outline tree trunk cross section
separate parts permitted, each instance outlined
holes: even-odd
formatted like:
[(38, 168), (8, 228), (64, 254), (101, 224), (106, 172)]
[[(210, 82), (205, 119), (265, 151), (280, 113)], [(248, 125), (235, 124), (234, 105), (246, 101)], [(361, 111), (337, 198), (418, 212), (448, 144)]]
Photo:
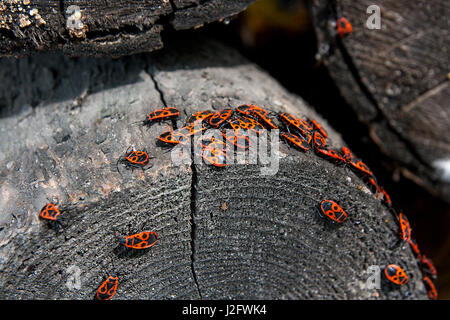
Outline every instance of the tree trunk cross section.
[[(170, 128), (164, 123), (145, 128), (138, 122), (144, 120), (147, 113), (166, 104), (190, 113), (206, 109), (215, 110), (250, 102), (271, 110), (316, 119), (328, 130), (330, 146), (338, 149), (344, 144), (339, 135), (300, 98), (289, 93), (267, 74), (233, 50), (212, 40), (189, 38), (175, 41), (160, 52), (117, 59), (68, 58), (60, 54), (48, 54), (18, 59), (1, 59), (0, 70), (18, 76), (7, 78), (7, 88), (27, 87), (18, 93), (1, 88), (0, 101), (8, 101), (11, 106), (0, 117), (0, 182), (2, 195), (0, 199), (0, 299), (91, 299), (108, 272), (119, 276), (117, 299), (426, 299), (426, 293), (416, 261), (410, 248), (391, 249), (398, 240), (398, 226), (394, 217), (348, 168), (334, 165), (310, 152), (302, 153), (280, 142), (278, 171), (272, 175), (261, 175), (261, 164), (233, 165), (220, 169), (203, 164), (175, 166), (169, 153), (164, 153), (155, 143), (157, 136)], [(382, 285), (379, 290), (365, 288), (369, 266), (383, 267), (390, 263), (399, 264), (408, 271), (410, 282), (400, 289)], [(148, 149), (154, 166), (144, 172), (120, 167), (121, 176), (116, 169), (116, 162), (129, 146)], [(158, 233), (158, 242), (144, 253), (124, 251), (116, 236), (145, 230)], [(330, 225), (317, 214), (317, 206), (325, 198), (339, 202), (350, 216), (342, 227)], [(64, 227), (58, 234), (38, 218), (39, 209), (49, 200), (58, 200)]]

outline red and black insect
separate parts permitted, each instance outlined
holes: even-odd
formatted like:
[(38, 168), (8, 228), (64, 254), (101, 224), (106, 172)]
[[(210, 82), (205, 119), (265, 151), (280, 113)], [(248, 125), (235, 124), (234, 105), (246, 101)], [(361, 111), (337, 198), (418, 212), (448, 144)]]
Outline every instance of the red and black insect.
[(190, 123), (183, 127), (176, 130), (174, 131), (187, 137), (191, 137), (191, 136), (204, 131), (206, 130), (206, 127), (203, 126), (202, 122), (192, 122), (194, 123)]
[(374, 192), (380, 192), (380, 190), (381, 190), (376, 181), (374, 178), (368, 178), (370, 179), (366, 179), (368, 180), (366, 181), (369, 186), (371, 191)]
[(41, 209), (40, 214), (39, 213), (40, 218), (44, 219), (50, 223), (50, 225), (54, 227), (56, 231), (58, 231), (60, 226), (62, 226), (61, 221), (60, 223), (59, 218), (61, 213), (59, 209), (52, 203), (48, 203)]
[(184, 145), (187, 143), (188, 139), (185, 135), (179, 132), (175, 131), (169, 131), (162, 133), (158, 138), (158, 143), (161, 142), (171, 145), (175, 145), (180, 144)]
[(206, 130), (206, 129), (201, 122), (193, 122), (189, 123), (183, 127), (172, 131), (168, 131), (161, 134), (158, 138), (157, 142), (160, 144), (161, 142), (172, 146), (177, 144), (186, 145), (189, 141), (191, 136), (202, 131)]
[(269, 116), (262, 113), (258, 111), (254, 111), (253, 113), (261, 124), (266, 128), (270, 130), (274, 129), (278, 129), (278, 127), (274, 122)]
[(310, 148), (309, 144), (304, 138), (293, 134), (288, 132), (282, 132), (281, 135), (282, 138), (289, 144), (303, 151), (308, 151)]
[(224, 109), (217, 112), (212, 115), (209, 119), (209, 124), (214, 128), (218, 128), (226, 122), (233, 114), (233, 110), (228, 108), (229, 109)]
[(316, 121), (312, 119), (308, 119), (308, 121), (314, 130), (319, 132), (324, 138), (328, 138), (328, 135), (324, 128)]
[(147, 115), (147, 119), (144, 121), (144, 125), (146, 125), (150, 126), (155, 123), (157, 122), (166, 121), (171, 121), (174, 128), (178, 127), (177, 126), (176, 123), (176, 119), (180, 116), (180, 112), (177, 108), (171, 107), (164, 107), (166, 108), (158, 109), (156, 110), (151, 112)]
[(420, 255), (419, 258), (420, 265), (423, 271), (429, 275), (434, 278), (437, 278), (437, 270), (432, 261), (432, 260), (424, 255)]
[(199, 111), (194, 113), (186, 119), (186, 125), (190, 123), (194, 123), (194, 122), (198, 121), (202, 122), (208, 119), (214, 115), (214, 112), (213, 112), (209, 110), (202, 110), (204, 111)]
[(344, 17), (342, 17), (338, 19), (336, 23), (337, 25), (337, 34), (341, 37), (342, 37), (353, 32), (353, 28), (349, 21)]
[(118, 285), (118, 276), (115, 276), (109, 275), (105, 281), (101, 284), (96, 293), (96, 299), (101, 300), (110, 300), (116, 293)]
[(367, 165), (360, 160), (354, 160), (352, 161), (347, 161), (348, 164), (350, 164), (352, 169), (354, 169), (355, 173), (359, 174), (359, 176), (364, 177), (362, 178), (371, 177), (375, 178), (374, 174), (372, 172)]
[(288, 113), (281, 113), (279, 116), (280, 121), (285, 124), (288, 128), (290, 127), (294, 129), (295, 130), (299, 131), (300, 134), (304, 134), (305, 131), (310, 131), (310, 133), (313, 129), (312, 125), (302, 119), (294, 117), (294, 116)]
[(347, 161), (354, 161), (355, 159), (354, 155), (353, 154), (350, 150), (350, 149), (344, 146), (344, 147), (341, 148), (341, 152), (343, 156), (343, 158)]
[(380, 187), (379, 189), (379, 193), (380, 191), (382, 195), (381, 201), (389, 208), (393, 207), (392, 206), (392, 201), (389, 195), (384, 189)]
[(342, 156), (345, 160), (347, 164), (349, 164), (351, 169), (362, 178), (370, 179), (374, 179), (373, 180), (374, 183), (370, 182), (374, 186), (376, 185), (376, 190), (382, 193), (382, 189), (379, 188), (377, 184), (376, 184), (376, 179), (373, 173), (367, 165), (363, 162), (355, 157), (348, 147), (342, 147), (341, 151), (342, 155)]
[(48, 203), (41, 209), (40, 213), (40, 217), (47, 220), (52, 221), (57, 221), (61, 213), (57, 207), (52, 203)]
[(201, 155), (204, 160), (208, 163), (216, 167), (226, 167), (228, 158), (224, 149), (219, 147), (219, 145), (213, 143), (202, 149), (202, 153)]
[(146, 150), (134, 150), (128, 151), (128, 150), (123, 158), (119, 158), (116, 164), (117, 170), (120, 173), (118, 166), (119, 163), (124, 163), (127, 168), (132, 168), (130, 169), (139, 168), (143, 170), (143, 171), (152, 167), (152, 165), (148, 166), (151, 159), (155, 157), (150, 157)]
[(146, 249), (152, 247), (157, 241), (158, 236), (155, 232), (149, 231), (145, 231), (138, 233), (127, 236), (123, 238), (121, 236), (120, 241), (125, 247), (133, 249)]
[(214, 137), (201, 137), (203, 138), (199, 139), (199, 143), (201, 144), (202, 148), (207, 148), (207, 147), (211, 148), (218, 149), (226, 153), (229, 152), (233, 151), (232, 148), (231, 144), (229, 144), (220, 139), (218, 139)]
[(384, 272), (386, 279), (392, 283), (393, 283), (400, 286), (406, 284), (408, 281), (408, 277), (404, 270), (399, 266), (394, 264), (390, 264), (385, 267)]
[(313, 135), (313, 141), (315, 149), (325, 149), (326, 147), (326, 139), (319, 133), (321, 132), (315, 131)]
[(323, 200), (320, 204), (320, 208), (319, 213), (323, 218), (323, 214), (324, 215), (333, 222), (341, 224), (342, 223), (347, 219), (347, 214), (335, 201), (329, 200)]
[(421, 255), (421, 253), (417, 243), (413, 238), (410, 238), (410, 239), (406, 241), (408, 242), (411, 248), (417, 257), (420, 257)]
[(232, 121), (229, 121), (229, 125), (235, 130), (244, 130), (246, 131), (251, 130), (259, 134), (264, 133), (265, 129), (259, 122), (251, 118), (243, 116), (236, 119)]
[(236, 130), (225, 130), (222, 134), (224, 138), (238, 148), (242, 149), (246, 149), (248, 148), (250, 143), (248, 130), (238, 129)]
[(426, 276), (421, 280), (423, 280), (425, 287), (426, 287), (428, 296), (430, 299), (437, 300), (438, 296), (436, 288), (432, 280), (427, 276)]
[(345, 159), (336, 151), (332, 149), (325, 148), (321, 148), (315, 147), (314, 150), (316, 153), (318, 155), (324, 158), (337, 164), (345, 163)]
[(258, 114), (267, 115), (268, 113), (268, 112), (262, 108), (258, 106), (250, 104), (246, 104), (236, 107), (236, 111), (244, 115), (252, 115), (256, 112), (260, 113)]
[(416, 256), (420, 257), (420, 251), (418, 246), (416, 242), (412, 237), (412, 229), (406, 215), (400, 212), (398, 215), (399, 224), (400, 228), (399, 232), (400, 236), (400, 244), (407, 242), (410, 246), (413, 251), (416, 255)]
[(273, 129), (277, 129), (278, 127), (268, 115), (269, 113), (268, 111), (260, 107), (253, 105), (241, 105), (236, 108), (237, 112), (247, 116), (252, 116), (266, 128), (270, 130)]
[(399, 222), (400, 226), (400, 235), (401, 239), (403, 242), (410, 241), (411, 239), (412, 230), (409, 222), (405, 214), (404, 214), (400, 212), (398, 215)]

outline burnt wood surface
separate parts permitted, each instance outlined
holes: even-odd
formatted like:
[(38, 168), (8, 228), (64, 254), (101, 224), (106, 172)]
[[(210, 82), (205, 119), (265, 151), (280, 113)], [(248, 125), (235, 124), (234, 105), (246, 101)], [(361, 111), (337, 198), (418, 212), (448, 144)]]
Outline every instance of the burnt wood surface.
[[(143, 52), (148, 52), (162, 48), (164, 44), (162, 33), (166, 31), (181, 30), (202, 26), (203, 24), (223, 19), (234, 15), (245, 9), (253, 0), (112, 0), (108, 1), (98, 0), (2, 0), (0, 4), (0, 56), (17, 56), (38, 51), (49, 51), (60, 50), (67, 55), (74, 56), (111, 56), (115, 57)], [(80, 7), (79, 16), (75, 16), (75, 11), (69, 8), (74, 5)]]
[[(233, 164), (220, 169), (203, 164), (177, 165), (171, 160), (171, 154), (154, 145), (158, 135), (169, 128), (165, 123), (146, 128), (140, 123), (148, 112), (165, 105), (177, 107), (187, 112), (253, 103), (274, 111), (286, 111), (298, 116), (314, 118), (328, 130), (330, 147), (336, 148), (345, 145), (339, 135), (299, 97), (289, 93), (267, 74), (233, 50), (214, 40), (190, 38), (174, 41), (161, 51), (117, 59), (69, 58), (61, 54), (41, 54), (31, 57), (0, 60), (0, 71), (5, 81), (0, 84), (0, 99), (11, 107), (2, 109), (0, 121), (0, 258), (0, 299), (91, 299), (107, 273), (119, 274), (119, 284), (116, 299), (427, 299), (426, 293), (414, 255), (408, 246), (398, 248), (398, 224), (395, 218), (351, 170), (318, 157), (312, 152), (295, 151), (282, 142), (279, 146), (279, 169), (272, 175), (261, 175), (262, 164)], [(390, 263), (399, 264), (407, 270), (410, 281), (401, 289), (388, 286), (383, 282), (380, 290), (364, 288), (369, 265), (382, 267)], [(116, 232), (122, 235), (144, 229), (157, 232), (159, 236), (157, 244), (145, 252), (125, 252), (117, 240)], [(152, 158), (153, 167), (145, 171), (120, 169), (122, 176), (116, 171), (116, 162), (130, 146), (147, 149)], [(330, 225), (317, 214), (317, 206), (323, 198), (337, 200), (348, 213), (349, 217), (343, 226)], [(62, 211), (62, 229), (57, 233), (38, 217), (39, 211), (48, 200), (56, 201)], [(72, 281), (78, 270), (80, 276), (78, 286)], [(179, 124), (185, 120), (183, 112)]]
[[(435, 195), (450, 202), (449, 160), (450, 156), (450, 89), (448, 64), (450, 55), (448, 44), (450, 40), (447, 15), (450, 10), (450, 4), (446, 1), (433, 0), (426, 1), (385, 0), (376, 2), (365, 0), (361, 1), (339, 0), (332, 1), (316, 0), (310, 1), (318, 40), (318, 48), (323, 60), (343, 96), (352, 107), (360, 120), (367, 125), (372, 139), (379, 147), (381, 151), (393, 160), (390, 170), (402, 174)], [(346, 17), (353, 24), (353, 33), (343, 38), (335, 37), (335, 23), (337, 15)], [(370, 30), (366, 26), (366, 21), (372, 13), (366, 13), (367, 8), (375, 3), (381, 10), (381, 29)]]

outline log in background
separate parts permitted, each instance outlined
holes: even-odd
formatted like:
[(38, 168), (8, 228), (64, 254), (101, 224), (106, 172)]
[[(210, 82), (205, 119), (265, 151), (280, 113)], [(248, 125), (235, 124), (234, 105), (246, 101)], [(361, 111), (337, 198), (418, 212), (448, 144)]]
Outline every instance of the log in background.
[[(398, 226), (393, 217), (353, 172), (308, 153), (298, 152), (280, 144), (280, 170), (274, 176), (261, 176), (261, 165), (232, 165), (221, 170), (207, 166), (174, 166), (169, 154), (155, 146), (155, 138), (168, 127), (156, 125), (148, 130), (137, 124), (149, 110), (166, 105), (173, 105), (189, 112), (210, 108), (216, 110), (226, 106), (252, 102), (270, 109), (315, 118), (330, 132), (330, 145), (337, 148), (343, 145), (340, 136), (300, 98), (289, 93), (263, 71), (230, 48), (209, 39), (188, 38), (179, 40), (160, 52), (117, 59), (69, 58), (56, 54), (15, 59), (2, 59), (0, 69), (8, 83), (2, 83), (1, 99), (13, 107), (1, 117), (1, 242), (0, 297), (4, 299), (92, 299), (106, 272), (119, 273), (118, 299), (258, 298), (291, 299), (297, 298), (336, 299), (423, 299), (427, 297), (415, 259), (409, 247), (391, 249), (398, 239)], [(398, 263), (407, 269), (411, 280), (401, 290), (383, 286), (381, 291), (364, 289), (367, 268), (372, 265), (384, 266), (389, 263)], [(158, 243), (145, 253), (130, 253), (122, 251), (113, 232), (125, 233), (146, 228), (159, 233)], [(115, 163), (130, 145), (144, 147), (155, 157), (153, 167), (145, 172), (122, 169), (123, 178), (116, 172)], [(324, 198), (337, 199), (349, 213), (348, 221), (341, 227), (331, 226), (318, 217), (315, 207)], [(63, 211), (64, 230), (57, 234), (38, 218), (38, 212), (47, 199), (57, 200)], [(81, 289), (71, 289), (66, 285), (74, 266), (81, 269)]]
[[(450, 10), (448, 1), (400, 1), (384, 0), (380, 1), (322, 0), (310, 1), (319, 49), (329, 47), (333, 49), (330, 55), (324, 57), (330, 74), (346, 100), (353, 109), (359, 120), (369, 128), (371, 140), (378, 146), (379, 150), (393, 160), (390, 169), (413, 181), (435, 196), (450, 202), (449, 159), (450, 155), (450, 110), (449, 106), (450, 94), (450, 82), (448, 65), (450, 54), (448, 44), (450, 40), (447, 17)], [(336, 40), (331, 22), (336, 20), (336, 15), (329, 9), (334, 6), (340, 8), (340, 15), (346, 17), (353, 25), (353, 32), (350, 36)], [(369, 16), (366, 8), (375, 4), (380, 8), (381, 28), (371, 30), (365, 26)]]
[[(223, 19), (236, 14), (245, 9), (253, 0), (109, 0), (105, 6), (105, 1), (99, 0), (3, 0), (0, 5), (0, 56), (16, 56), (33, 53), (37, 51), (51, 51), (60, 50), (69, 56), (120, 56), (143, 52), (148, 52), (162, 48), (164, 44), (162, 33), (171, 30), (183, 30), (201, 26), (207, 23)], [(80, 26), (74, 28), (68, 19), (73, 15), (73, 10), (67, 10), (71, 6), (78, 6), (81, 10)]]

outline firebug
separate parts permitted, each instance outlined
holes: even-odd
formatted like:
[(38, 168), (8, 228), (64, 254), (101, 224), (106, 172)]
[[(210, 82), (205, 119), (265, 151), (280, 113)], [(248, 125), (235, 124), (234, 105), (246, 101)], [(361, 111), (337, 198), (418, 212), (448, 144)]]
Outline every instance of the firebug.
[(59, 209), (52, 203), (48, 203), (41, 209), (40, 214), (39, 213), (40, 218), (44, 219), (49, 222), (50, 225), (55, 228), (56, 231), (59, 231), (59, 227), (62, 226), (61, 221), (60, 223), (59, 218), (61, 213)]
[(336, 23), (337, 25), (337, 32), (340, 37), (342, 37), (353, 32), (353, 28), (349, 21), (344, 17), (342, 17), (338, 19)]
[(385, 267), (384, 272), (384, 273), (386, 277), (390, 282), (400, 286), (406, 284), (408, 281), (408, 277), (404, 270), (399, 266), (394, 264), (390, 264)]
[(209, 122), (210, 126), (215, 127), (213, 128), (218, 128), (223, 124), (232, 116), (233, 112), (233, 110), (229, 108), (228, 109), (224, 109), (219, 111), (215, 113), (209, 118)]
[(347, 214), (335, 201), (329, 200), (323, 200), (320, 204), (320, 210), (319, 212), (321, 216), (325, 215), (330, 221), (339, 223), (340, 224), (344, 222), (347, 218)]
[(145, 231), (127, 236), (126, 235), (123, 239), (121, 236), (120, 241), (125, 247), (133, 249), (146, 249), (152, 247), (157, 241), (158, 236), (155, 232), (149, 231)]
[(110, 300), (115, 294), (117, 290), (118, 284), (118, 276), (115, 276), (109, 275), (106, 280), (102, 283), (98, 289), (96, 294), (96, 298), (99, 300)]
[(180, 115), (180, 111), (176, 108), (172, 107), (166, 107), (164, 108), (155, 110), (155, 111), (150, 112), (147, 116), (146, 120), (144, 121), (144, 125), (146, 125), (150, 126), (155, 123), (158, 122), (170, 120), (171, 121), (174, 128), (176, 128), (176, 120), (179, 116)]
[(427, 276), (426, 276), (422, 279), (424, 283), (427, 290), (427, 293), (430, 299), (436, 300), (438, 297), (437, 291), (435, 286), (432, 280)]
[(309, 143), (304, 139), (303, 138), (288, 132), (282, 132), (281, 135), (281, 137), (291, 145), (303, 151), (306, 151), (310, 149)]
[(149, 160), (153, 158), (154, 157), (150, 157), (146, 150), (134, 150), (128, 151), (128, 150), (123, 158), (119, 158), (116, 164), (117, 170), (120, 173), (118, 166), (119, 163), (124, 163), (127, 168), (132, 168), (130, 169), (139, 168), (143, 170), (143, 171), (152, 167), (152, 165), (148, 166), (149, 164)]

